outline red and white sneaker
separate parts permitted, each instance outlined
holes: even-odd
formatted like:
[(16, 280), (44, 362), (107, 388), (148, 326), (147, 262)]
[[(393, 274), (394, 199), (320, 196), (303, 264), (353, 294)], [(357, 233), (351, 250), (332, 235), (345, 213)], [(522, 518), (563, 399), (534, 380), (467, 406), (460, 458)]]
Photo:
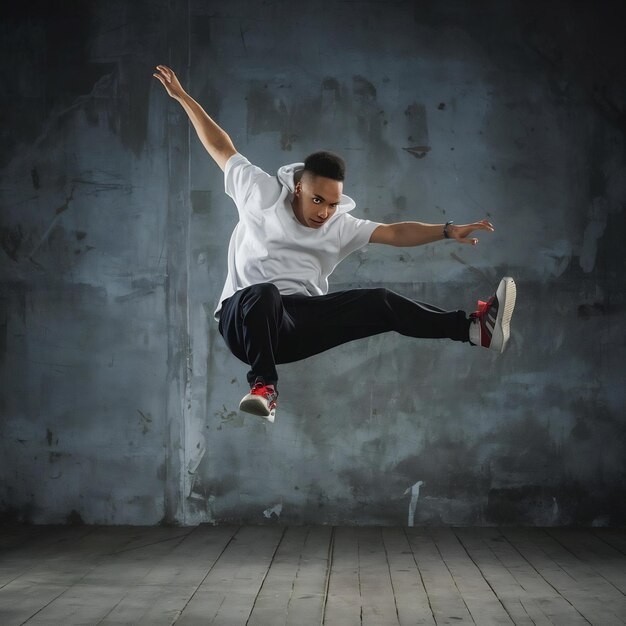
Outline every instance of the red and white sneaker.
[(275, 412), (277, 404), (278, 393), (273, 385), (266, 385), (263, 378), (257, 376), (255, 383), (250, 392), (240, 401), (239, 410), (247, 412), (262, 417), (273, 423), (275, 419)]
[(516, 286), (512, 277), (504, 277), (500, 282), (496, 292), (485, 302), (478, 300), (478, 310), (468, 316), (472, 319), (469, 332), (470, 343), (495, 350), (502, 353), (510, 336), (510, 322), (516, 299)]

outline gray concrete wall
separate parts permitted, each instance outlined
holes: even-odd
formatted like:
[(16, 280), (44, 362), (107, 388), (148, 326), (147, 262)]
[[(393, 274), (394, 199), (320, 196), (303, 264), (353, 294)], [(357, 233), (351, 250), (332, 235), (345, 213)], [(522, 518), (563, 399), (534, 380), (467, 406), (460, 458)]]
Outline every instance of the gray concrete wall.
[[(625, 439), (623, 246), (625, 185), (623, 40), (614, 13), (556, 1), (532, 8), (521, 2), (204, 2), (192, 0), (161, 7), (149, 2), (65, 3), (60, 9), (41, 2), (2, 15), (2, 73), (0, 341), (1, 348), (0, 505), (4, 518), (28, 521), (149, 524), (209, 522), (407, 524), (624, 524)], [(415, 299), (470, 312), (491, 294), (502, 275), (513, 275), (519, 288), (511, 342), (502, 356), (447, 340), (418, 340), (391, 333), (353, 342), (304, 361), (278, 366), (280, 398), (276, 422), (272, 427), (237, 411), (248, 368), (227, 351), (212, 315), (225, 278), (227, 244), (236, 220), (235, 206), (223, 190), (223, 174), (203, 149), (184, 113), (151, 75), (157, 62), (173, 66), (187, 90), (231, 136), (238, 150), (269, 173), (318, 149), (336, 150), (348, 161), (344, 191), (358, 202), (353, 214), (377, 221), (472, 222), (488, 217), (496, 227), (475, 248), (448, 241), (405, 249), (370, 244), (344, 261), (330, 278), (331, 290), (382, 285)]]

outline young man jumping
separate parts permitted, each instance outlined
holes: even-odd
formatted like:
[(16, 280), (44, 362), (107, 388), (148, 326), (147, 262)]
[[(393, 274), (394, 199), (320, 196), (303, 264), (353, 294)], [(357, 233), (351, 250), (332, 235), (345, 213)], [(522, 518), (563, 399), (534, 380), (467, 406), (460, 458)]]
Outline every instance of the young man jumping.
[(251, 389), (240, 402), (240, 409), (274, 422), (278, 396), (276, 365), (297, 361), (350, 341), (390, 331), (417, 338), (446, 338), (502, 352), (510, 336), (510, 323), (517, 291), (512, 277), (503, 277), (493, 295), (485, 301), (478, 300), (478, 309), (468, 316), (463, 310), (446, 310), (407, 298), (386, 288), (361, 288), (328, 293), (328, 278), (340, 261), (369, 242), (400, 246), (416, 246), (448, 238), (475, 246), (478, 240), (469, 236), (474, 230), (495, 230), (488, 220), (464, 225), (405, 222), (385, 224), (350, 216), (356, 202), (342, 192), (346, 166), (340, 155), (324, 150), (309, 155), (304, 162), (281, 166), (273, 177), (237, 151), (230, 138), (182, 88), (173, 70), (160, 64), (154, 75), (184, 108), (205, 148), (224, 172), (225, 191), (234, 201), (240, 217), (229, 242), (227, 278), (213, 316), (231, 353), (251, 367), (246, 376)]

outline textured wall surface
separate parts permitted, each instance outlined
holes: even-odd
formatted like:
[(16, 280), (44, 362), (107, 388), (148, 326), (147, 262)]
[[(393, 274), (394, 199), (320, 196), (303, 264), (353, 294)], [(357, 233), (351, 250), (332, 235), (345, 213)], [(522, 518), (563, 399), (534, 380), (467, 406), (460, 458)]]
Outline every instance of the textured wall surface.
[[(32, 3), (1, 10), (0, 275), (0, 511), (5, 520), (131, 524), (222, 522), (274, 523), (615, 525), (625, 523), (626, 444), (623, 240), (626, 166), (624, 45), (619, 21), (607, 10), (557, 1), (528, 6), (522, 2), (223, 2), (191, 0), (162, 4), (129, 1)], [(417, 340), (393, 332), (350, 343), (303, 361), (278, 366), (280, 398), (274, 426), (238, 411), (248, 368), (227, 350), (212, 315), (226, 275), (226, 250), (238, 213), (223, 188), (223, 174), (201, 146), (183, 110), (151, 75), (157, 62), (172, 66), (189, 92), (228, 133), (241, 153), (270, 173), (319, 149), (335, 150), (347, 160), (345, 192), (358, 202), (353, 215), (379, 221), (469, 222), (490, 218), (497, 230), (480, 235), (476, 248), (446, 241), (408, 249), (370, 244), (345, 260), (330, 278), (331, 290), (379, 286), (446, 308), (472, 310), (492, 293), (502, 275), (513, 275), (519, 288), (510, 344), (502, 356), (448, 340)]]

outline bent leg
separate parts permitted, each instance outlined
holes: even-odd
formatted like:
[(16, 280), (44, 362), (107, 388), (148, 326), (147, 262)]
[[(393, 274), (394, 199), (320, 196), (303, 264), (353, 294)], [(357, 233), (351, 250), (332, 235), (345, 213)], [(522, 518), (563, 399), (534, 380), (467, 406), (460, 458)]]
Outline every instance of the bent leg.
[(262, 376), (267, 384), (277, 384), (277, 377), (275, 356), (277, 349), (279, 333), (284, 313), (281, 297), (277, 287), (270, 283), (260, 283), (240, 290), (224, 302), (220, 316), (219, 330), (232, 353), (243, 362), (252, 366), (246, 377), (252, 387), (257, 376)]

